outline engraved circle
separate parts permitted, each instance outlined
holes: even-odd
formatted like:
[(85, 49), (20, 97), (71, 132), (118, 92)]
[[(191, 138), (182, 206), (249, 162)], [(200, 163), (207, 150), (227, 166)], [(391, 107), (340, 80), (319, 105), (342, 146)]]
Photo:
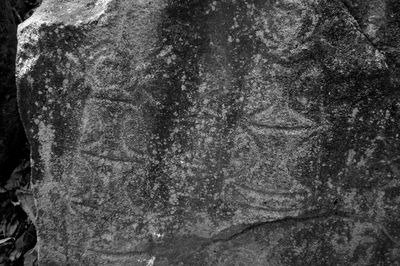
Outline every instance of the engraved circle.
[(259, 19), (256, 22), (256, 27), (260, 30), (256, 31), (256, 35), (263, 44), (270, 49), (269, 52), (274, 53), (280, 53), (290, 51), (292, 53), (297, 53), (304, 49), (309, 38), (314, 32), (319, 19), (312, 7), (305, 5), (307, 4), (291, 1), (278, 1), (271, 9), (261, 11)]
[(92, 78), (98, 86), (104, 87), (113, 86), (123, 86), (126, 82), (130, 80), (130, 75), (129, 75), (131, 67), (129, 61), (116, 51), (112, 51), (106, 52), (104, 51), (95, 55), (94, 70), (92, 76)]

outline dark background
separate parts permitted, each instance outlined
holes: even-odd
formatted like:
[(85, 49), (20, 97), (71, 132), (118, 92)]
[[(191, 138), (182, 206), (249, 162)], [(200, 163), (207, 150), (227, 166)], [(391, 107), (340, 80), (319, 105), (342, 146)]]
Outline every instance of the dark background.
[[(36, 256), (34, 252), (28, 252), (36, 244), (36, 237), (35, 228), (23, 209), (18, 193), (29, 188), (29, 148), (23, 127), (20, 120), (17, 104), (17, 93), (15, 79), (15, 63), (17, 47), (17, 26), (30, 16), (36, 7), (40, 4), (41, 0), (2, 0), (0, 3), (0, 265), (24, 265), (24, 256), (27, 265), (33, 265)], [(32, 197), (26, 197), (29, 201)]]

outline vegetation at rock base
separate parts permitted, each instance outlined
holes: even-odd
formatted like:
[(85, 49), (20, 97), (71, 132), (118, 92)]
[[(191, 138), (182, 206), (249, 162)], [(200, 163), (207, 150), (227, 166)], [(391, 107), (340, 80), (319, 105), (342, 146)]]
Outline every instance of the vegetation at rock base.
[(0, 265), (34, 265), (36, 258), (34, 247), (36, 243), (36, 231), (31, 218), (33, 213), (33, 197), (28, 191), (30, 183), (29, 149), (24, 131), (19, 117), (16, 97), (15, 72), (15, 61), (17, 46), (17, 25), (31, 16), (34, 10), (42, 2), (38, 0), (7, 0), (0, 3), (0, 126)]

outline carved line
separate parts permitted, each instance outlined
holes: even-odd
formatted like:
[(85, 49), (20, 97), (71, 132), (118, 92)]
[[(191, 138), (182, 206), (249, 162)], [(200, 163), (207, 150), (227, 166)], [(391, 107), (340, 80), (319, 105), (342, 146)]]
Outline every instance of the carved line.
[[(111, 210), (105, 209), (102, 208), (108, 203), (111, 203), (109, 202), (104, 202), (100, 204), (97, 204), (97, 206), (86, 203), (74, 201), (72, 199), (70, 202), (71, 204), (80, 206), (85, 207), (92, 210), (99, 211), (110, 214), (114, 215), (115, 214), (132, 215), (132, 213), (127, 211), (123, 211), (116, 209)], [(76, 207), (71, 206), (74, 210), (75, 211), (81, 214), (84, 214), (84, 212), (80, 210), (76, 209)]]
[[(309, 139), (317, 135), (319, 135), (317, 134), (325, 128), (323, 127), (315, 127), (310, 129), (296, 130), (291, 130), (275, 129), (279, 132), (287, 134), (295, 132), (300, 133), (307, 133), (306, 137), (303, 135), (301, 140), (298, 141), (299, 145), (304, 143), (305, 142)], [(260, 138), (259, 134), (255, 133), (249, 126), (251, 125), (243, 123), (242, 127), (245, 131), (248, 134), (252, 137), (256, 144), (259, 149), (263, 149), (261, 148), (265, 145), (263, 142)], [(275, 130), (273, 129), (272, 129), (270, 130)]]
[(272, 104), (270, 104), (266, 107), (264, 106), (256, 108), (250, 112), (248, 114), (249, 117), (251, 117), (259, 113), (263, 113), (261, 112), (267, 111), (275, 106)]
[[(156, 106), (157, 102), (150, 93), (143, 88), (137, 88), (130, 92), (127, 89), (131, 88), (128, 85), (124, 90), (126, 91), (128, 95), (131, 95), (131, 96), (126, 96), (130, 99), (127, 99), (121, 98), (125, 96), (116, 96), (115, 98), (106, 96), (103, 94), (107, 92), (105, 91), (101, 92), (94, 92), (92, 96), (91, 95), (91, 99), (100, 100), (104, 100), (112, 102), (125, 103), (131, 105), (135, 107), (138, 107), (145, 103), (150, 103)], [(132, 94), (136, 93), (139, 89), (139, 93), (140, 93), (145, 96), (145, 99), (141, 104), (137, 105), (135, 103), (135, 99), (132, 99)], [(139, 82), (135, 82), (136, 85)]]
[[(258, 150), (262, 149), (263, 145), (264, 146), (262, 141), (260, 140), (259, 136), (250, 129), (247, 124), (242, 124), (242, 127), (246, 133), (250, 135), (250, 136), (253, 140), (255, 143)], [(260, 152), (259, 150), (260, 154), (262, 154), (261, 150)]]
[[(121, 149), (125, 149), (121, 152), (128, 154), (127, 158), (132, 158), (133, 161), (134, 159), (133, 158), (129, 156), (129, 154), (135, 154), (137, 155), (136, 160), (140, 160), (140, 162), (144, 162), (144, 159), (141, 159), (137, 158), (138, 157), (147, 158), (147, 156), (145, 152), (137, 148), (131, 147), (126, 144), (126, 139), (122, 138), (119, 140), (123, 143), (119, 143), (119, 147), (118, 150), (121, 151)], [(85, 147), (94, 149), (94, 150), (100, 146), (104, 148), (104, 144), (100, 143), (93, 143), (89, 141), (81, 141), (83, 142), (81, 143), (85, 145)], [(107, 156), (105, 155), (99, 155), (95, 152), (92, 150), (80, 150), (85, 154), (87, 154), (98, 157)], [(112, 161), (119, 160), (118, 157), (112, 156), (108, 156), (110, 160), (114, 160)], [(121, 158), (121, 161), (130, 161), (129, 159), (125, 159)], [(120, 146), (122, 145), (123, 147)]]
[[(252, 126), (263, 128), (280, 130), (289, 131), (295, 131), (308, 130), (317, 129), (318, 127), (313, 123), (311, 124), (300, 121), (299, 125), (293, 125), (295, 126), (287, 125), (283, 125), (267, 123), (260, 122), (253, 118), (254, 119), (246, 119), (247, 124), (254, 125)], [(271, 105), (267, 106), (269, 107), (257, 108), (258, 109), (252, 111), (249, 117), (253, 117), (258, 114), (260, 114), (264, 112), (271, 112), (272, 110), (275, 106)], [(295, 113), (294, 113), (292, 118), (296, 119), (297, 118), (298, 119), (299, 114)], [(289, 112), (293, 113), (293, 110), (289, 110)], [(269, 117), (273, 118), (273, 115)]]
[(304, 209), (298, 208), (278, 208), (262, 206), (249, 204), (248, 203), (238, 202), (235, 201), (234, 203), (242, 207), (257, 210), (261, 210), (271, 212), (279, 212), (283, 213), (294, 212), (302, 211)]
[(296, 192), (291, 192), (279, 190), (264, 190), (253, 188), (244, 184), (233, 183), (234, 186), (240, 188), (238, 189), (248, 190), (256, 192), (260, 194), (269, 195), (274, 196), (272, 195), (284, 196), (301, 195), (303, 196), (307, 194), (307, 192), (306, 191)]
[[(96, 253), (102, 255), (115, 257), (120, 258), (134, 258), (134, 256), (136, 256), (146, 254), (146, 251), (127, 251), (121, 252), (117, 251), (105, 250), (100, 250), (91, 248), (87, 248), (89, 249), (84, 250), (92, 253)], [(73, 245), (69, 245), (70, 247), (79, 249), (80, 252), (82, 250), (82, 246)]]
[(269, 129), (274, 129), (284, 131), (300, 131), (316, 129), (316, 127), (314, 126), (303, 125), (295, 126), (276, 125), (270, 124), (266, 124), (250, 120), (249, 123), (251, 125), (262, 128)]
[[(246, 203), (236, 200), (231, 200), (231, 202), (235, 202), (234, 203), (244, 207), (249, 208), (268, 211), (279, 212), (287, 212), (300, 211), (301, 209), (293, 207), (291, 208), (275, 208), (270, 206), (266, 206), (257, 204)], [(243, 192), (239, 190), (236, 190), (237, 193), (240, 194), (245, 201), (249, 202), (249, 200)], [(273, 202), (272, 199), (271, 202)]]
[[(123, 152), (128, 153), (130, 154), (133, 153), (137, 153), (135, 154), (144, 158), (147, 157), (145, 152), (136, 148), (130, 147), (124, 149), (128, 150)], [(84, 140), (86, 141), (82, 141), (82, 145), (83, 144), (87, 147), (95, 149), (99, 146), (105, 146), (102, 144), (94, 143)], [(98, 156), (96, 157), (100, 157), (103, 155), (96, 155), (96, 153), (92, 151), (82, 150), (80, 150), (87, 153), (91, 153), (88, 155)], [(117, 157), (108, 156), (111, 158), (109, 159), (114, 158), (114, 160), (117, 160), (119, 158)], [(124, 142), (123, 145), (126, 145), (126, 140), (122, 139), (121, 142)], [(129, 161), (128, 159), (125, 161)], [(129, 156), (128, 158), (130, 158)], [(138, 160), (140, 160), (139, 158)]]
[(136, 107), (134, 104), (134, 100), (133, 100), (118, 98), (107, 97), (102, 95), (93, 95), (91, 99), (95, 99), (93, 100), (98, 101), (103, 100), (111, 102), (125, 103), (130, 105), (134, 105)]
[(121, 259), (126, 258), (124, 259), (130, 258), (134, 258), (139, 255), (143, 255), (147, 253), (144, 251), (127, 251), (121, 252), (117, 251), (105, 250), (100, 250), (88, 248), (87, 251), (107, 256), (108, 257), (114, 257), (118, 259)]
[[(123, 227), (125, 228), (136, 223), (137, 220), (141, 218), (138, 214), (136, 216), (134, 212), (124, 211), (118, 209), (114, 210), (109, 210), (105, 208), (101, 208), (104, 204), (97, 206), (93, 206), (82, 203), (71, 201), (72, 204), (70, 206), (74, 213), (70, 213), (76, 217), (76, 214), (82, 216), (82, 219), (89, 222), (93, 221), (91, 217), (96, 218), (100, 218), (101, 222), (97, 224), (100, 228), (105, 226), (108, 223), (116, 218), (116, 215), (121, 215), (125, 218), (129, 218), (129, 222), (123, 222), (129, 224)], [(87, 207), (90, 210), (89, 212), (77, 207), (79, 206)], [(104, 217), (99, 217), (98, 212), (104, 213)], [(95, 211), (93, 212), (95, 213), (91, 212), (90, 211)]]
[[(142, 151), (136, 148), (130, 147), (127, 148), (129, 152), (133, 152), (132, 151), (138, 155), (144, 157), (146, 157), (146, 154)], [(125, 140), (123, 140), (123, 141), (126, 146)]]
[[(235, 191), (241, 195), (245, 201), (252, 201), (251, 200), (251, 199), (249, 200), (249, 197), (245, 195), (247, 195), (249, 194), (245, 192), (247, 191), (240, 190), (240, 188), (235, 190)], [(294, 199), (295, 203), (298, 201), (296, 198), (292, 197), (282, 197), (284, 198), (280, 198), (287, 201), (293, 201)], [(269, 202), (276, 202), (276, 200), (274, 199), (268, 199)], [(265, 194), (264, 194), (263, 200), (265, 200), (266, 202), (267, 198)], [(253, 199), (256, 200), (258, 199)], [(263, 206), (265, 205), (260, 205)], [(271, 196), (273, 196), (272, 194)]]
[(90, 156), (95, 157), (106, 160), (114, 162), (131, 163), (138, 163), (140, 164), (145, 163), (145, 160), (144, 160), (137, 158), (124, 158), (111, 156), (105, 155), (100, 155), (93, 152), (84, 150), (80, 150), (81, 154), (87, 155)]
[(110, 202), (114, 199), (115, 199), (114, 197), (110, 197), (106, 200), (104, 201), (100, 204), (96, 203), (97, 206), (91, 205), (87, 203), (76, 201), (75, 198), (83, 198), (80, 196), (84, 196), (86, 194), (84, 193), (76, 193), (73, 198), (71, 198), (70, 202), (74, 204), (83, 206), (88, 207), (93, 209), (97, 209), (102, 206)]
[(131, 100), (116, 98), (108, 97), (103, 95), (99, 96), (100, 95), (94, 95), (88, 100), (94, 100), (92, 101), (100, 103), (104, 104), (105, 103), (101, 101), (107, 101), (110, 103), (116, 102), (117, 103), (123, 103), (131, 106), (135, 108), (132, 108), (138, 110), (138, 108), (133, 102), (133, 100)]

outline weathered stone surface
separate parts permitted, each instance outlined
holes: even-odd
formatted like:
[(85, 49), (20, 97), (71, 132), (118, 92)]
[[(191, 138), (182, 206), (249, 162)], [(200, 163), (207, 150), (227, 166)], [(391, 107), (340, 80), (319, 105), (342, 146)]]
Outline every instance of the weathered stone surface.
[[(65, 1), (54, 0), (44, 2), (34, 15), (21, 26), (19, 34), (19, 78), (20, 106), (32, 149), (34, 192), (36, 196), (39, 255), (42, 263), (88, 265), (110, 264), (131, 265), (398, 265), (400, 233), (398, 136), (399, 102), (396, 58), (398, 42), (390, 40), (390, 32), (400, 33), (399, 24), (388, 13), (400, 19), (400, 12), (393, 7), (382, 11), (389, 18), (371, 30), (363, 24), (369, 11), (360, 11), (355, 2), (319, 0), (156, 1), (144, 0)], [(388, 54), (370, 39), (390, 30), (379, 41), (393, 44)]]

